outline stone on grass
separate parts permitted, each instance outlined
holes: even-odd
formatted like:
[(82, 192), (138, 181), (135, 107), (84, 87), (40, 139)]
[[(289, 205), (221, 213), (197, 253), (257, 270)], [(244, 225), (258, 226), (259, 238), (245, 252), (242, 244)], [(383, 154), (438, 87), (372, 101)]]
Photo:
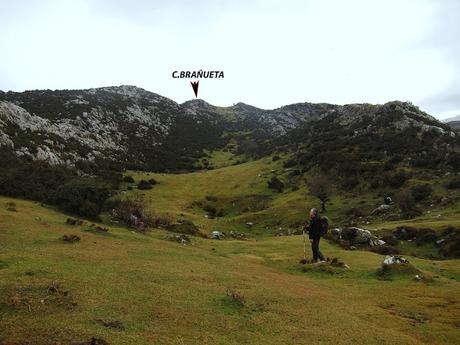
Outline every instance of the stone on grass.
[(394, 255), (396, 256), (386, 256), (383, 262), (383, 264), (387, 265), (402, 264), (409, 264), (409, 261), (403, 257), (402, 256), (398, 256)]
[(183, 234), (169, 234), (164, 238), (167, 240), (177, 242), (182, 244), (183, 245), (187, 245), (191, 243), (191, 241), (189, 237), (187, 235)]
[(215, 239), (220, 240), (225, 238), (225, 236), (222, 232), (218, 231), (213, 231), (210, 236), (211, 239)]
[(371, 215), (379, 215), (384, 213), (390, 210), (391, 208), (391, 206), (387, 204), (383, 204), (373, 210), (371, 213)]
[(370, 231), (368, 230), (357, 228), (356, 236), (354, 242), (357, 243), (367, 243), (372, 239), (372, 235)]

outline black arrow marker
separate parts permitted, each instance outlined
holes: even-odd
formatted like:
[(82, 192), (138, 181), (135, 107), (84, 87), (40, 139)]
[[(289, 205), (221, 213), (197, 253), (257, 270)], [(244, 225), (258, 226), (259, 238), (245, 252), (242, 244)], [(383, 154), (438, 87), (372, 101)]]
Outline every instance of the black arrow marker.
[(199, 81), (200, 80), (194, 82), (190, 82), (191, 84), (196, 97), (197, 98), (198, 93)]

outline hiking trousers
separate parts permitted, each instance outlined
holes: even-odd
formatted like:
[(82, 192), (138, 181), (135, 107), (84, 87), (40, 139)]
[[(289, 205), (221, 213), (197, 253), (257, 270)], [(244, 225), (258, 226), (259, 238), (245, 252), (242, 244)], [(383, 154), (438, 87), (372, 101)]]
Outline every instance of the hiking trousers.
[(320, 238), (319, 236), (318, 238), (316, 238), (312, 239), (312, 245), (313, 261), (316, 262), (319, 260), (325, 260), (325, 259), (319, 248)]

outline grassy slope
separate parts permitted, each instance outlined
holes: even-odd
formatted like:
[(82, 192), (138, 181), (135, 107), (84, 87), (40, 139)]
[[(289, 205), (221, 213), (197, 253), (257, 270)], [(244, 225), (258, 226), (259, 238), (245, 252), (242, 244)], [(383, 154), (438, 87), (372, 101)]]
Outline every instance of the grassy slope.
[[(257, 240), (241, 241), (217, 241), (194, 238), (192, 246), (184, 246), (164, 240), (165, 232), (158, 229), (144, 236), (121, 227), (110, 227), (109, 234), (97, 234), (85, 231), (85, 227), (65, 225), (65, 215), (31, 202), (15, 200), (18, 212), (7, 211), (3, 205), (12, 199), (0, 198), (0, 344), (20, 344), (27, 340), (33, 344), (52, 344), (54, 340), (63, 343), (86, 340), (97, 335), (114, 344), (425, 344), (454, 344), (460, 335), (460, 265), (458, 260), (434, 261), (410, 258), (417, 268), (437, 277), (432, 284), (412, 280), (412, 276), (388, 281), (377, 280), (375, 272), (384, 257), (370, 252), (346, 251), (325, 242), (322, 250), (330, 257), (337, 256), (351, 266), (351, 271), (334, 277), (320, 272), (302, 273), (298, 262), (302, 255), (302, 238), (298, 236), (284, 237), (257, 236)], [(236, 229), (252, 231), (259, 234), (304, 219), (306, 211), (317, 203), (303, 190), (276, 194), (267, 190), (266, 181), (276, 172), (285, 177), (280, 163), (266, 159), (210, 171), (179, 175), (132, 173), (136, 180), (155, 177), (160, 183), (151, 190), (142, 192), (158, 212), (171, 214), (174, 219), (187, 218), (202, 226), (203, 231)], [(372, 204), (377, 199), (372, 195), (333, 197), (329, 213), (333, 220), (342, 208), (362, 205), (362, 201)], [(208, 195), (219, 197), (213, 205), (227, 209), (231, 212), (224, 218), (206, 220), (203, 209), (190, 206), (193, 201), (204, 201)], [(458, 209), (454, 206), (442, 210), (441, 219), (427, 214), (414, 222), (438, 227), (448, 223), (459, 224)], [(239, 213), (253, 194), (269, 200), (265, 209)], [(226, 289), (236, 290), (245, 296), (245, 307), (235, 306), (226, 296)], [(94, 319), (121, 320), (125, 327), (122, 331), (110, 330), (97, 323)], [(59, 281), (61, 289), (69, 292), (68, 296), (50, 294), (46, 288), (54, 281)], [(73, 233), (83, 238), (78, 244), (66, 244), (59, 240), (60, 235)], [(399, 224), (377, 222), (372, 227), (389, 229)], [(250, 230), (243, 225), (248, 220), (257, 224)], [(134, 194), (140, 191), (128, 191), (127, 195)], [(71, 309), (71, 302), (78, 303)]]
[[(460, 266), (457, 260), (435, 262), (412, 259), (418, 268), (439, 276), (434, 283), (427, 284), (403, 278), (392, 281), (377, 280), (374, 274), (383, 257), (369, 252), (344, 251), (324, 242), (323, 251), (329, 256), (340, 256), (352, 269), (343, 275), (331, 276), (319, 273), (302, 273), (297, 263), (302, 254), (302, 238), (297, 236), (246, 241), (214, 241), (195, 238), (193, 245), (185, 247), (162, 239), (165, 233), (158, 230), (146, 236), (121, 228), (111, 228), (109, 234), (103, 235), (84, 231), (85, 227), (65, 225), (66, 216), (32, 202), (13, 200), (17, 205), (17, 213), (0, 208), (0, 327), (0, 344), (18, 344), (27, 341), (32, 344), (52, 344), (54, 340), (63, 343), (86, 340), (93, 336), (103, 337), (112, 344), (422, 344), (454, 344), (459, 336)], [(69, 292), (68, 297), (47, 300), (47, 287), (54, 281), (58, 281), (62, 289)], [(234, 306), (226, 297), (226, 289), (233, 289), (243, 294), (246, 300), (245, 307)], [(110, 330), (96, 323), (94, 319), (121, 320), (126, 328), (122, 331)], [(75, 244), (65, 244), (58, 237), (69, 233), (80, 235), (81, 241)], [(78, 304), (68, 309), (67, 298)], [(13, 199), (0, 198), (1, 206)]]
[[(206, 233), (215, 230), (249, 230), (243, 225), (247, 222), (252, 222), (256, 225), (250, 231), (258, 235), (277, 232), (280, 228), (294, 228), (296, 223), (303, 222), (311, 207), (318, 207), (318, 200), (310, 195), (305, 187), (305, 182), (300, 182), (300, 190), (292, 191), (288, 186), (282, 194), (270, 191), (267, 186), (267, 180), (276, 175), (287, 183), (289, 171), (283, 169), (281, 160), (274, 162), (268, 157), (263, 159), (233, 166), (228, 166), (218, 169), (187, 174), (158, 174), (139, 172), (128, 172), (137, 180), (154, 178), (160, 183), (151, 190), (145, 191), (132, 190), (124, 192), (129, 196), (142, 193), (156, 211), (163, 213), (168, 213), (175, 219), (187, 218), (198, 224)], [(460, 203), (457, 203), (448, 207), (436, 205), (421, 217), (407, 221), (383, 222), (377, 218), (364, 226), (371, 229), (390, 230), (401, 224), (412, 224), (419, 227), (427, 227), (439, 229), (447, 225), (460, 226)], [(371, 210), (381, 203), (382, 197), (376, 193), (358, 192), (342, 194), (333, 193), (327, 214), (333, 223), (344, 219), (343, 211), (353, 207)], [(230, 211), (224, 218), (205, 219), (206, 212), (201, 207), (191, 207), (194, 200)], [(441, 188), (443, 181), (438, 181), (434, 188), (436, 196), (451, 195), (455, 192)], [(266, 206), (259, 209), (240, 212), (244, 207), (259, 203), (261, 198), (266, 198)], [(205, 196), (218, 196), (218, 202), (207, 202)], [(221, 152), (216, 156), (221, 159)]]
[[(193, 221), (205, 232), (216, 230), (227, 231), (234, 230), (249, 231), (256, 235), (262, 236), (288, 228), (294, 228), (295, 223), (304, 221), (311, 207), (318, 207), (318, 200), (307, 193), (305, 186), (296, 191), (292, 191), (287, 186), (284, 193), (277, 193), (270, 190), (266, 185), (272, 176), (277, 176), (286, 182), (288, 172), (283, 169), (281, 161), (273, 162), (269, 157), (257, 161), (253, 161), (233, 166), (228, 166), (218, 169), (187, 174), (160, 174), (130, 171), (135, 180), (155, 178), (159, 183), (151, 190), (139, 191), (135, 189), (131, 191), (125, 190), (126, 196), (144, 195), (146, 200), (151, 203), (152, 208), (161, 213), (167, 213), (175, 219), (185, 218)], [(225, 217), (212, 219), (205, 218), (206, 212), (201, 208), (192, 206), (193, 201), (200, 201), (204, 204), (211, 204), (218, 209), (223, 208), (231, 212)], [(333, 219), (335, 214), (347, 203), (352, 208), (354, 197), (344, 201), (343, 197), (333, 196), (330, 205), (328, 214)], [(255, 203), (260, 203), (262, 198), (267, 202), (265, 206), (255, 210), (241, 211), (247, 206), (251, 207)], [(206, 202), (206, 196), (218, 196), (218, 202)], [(256, 225), (249, 230), (244, 224), (251, 221)], [(370, 194), (362, 198), (368, 202), (374, 198)]]
[[(261, 344), (310, 344), (357, 344), (453, 344), (458, 337), (460, 272), (458, 261), (432, 262), (414, 259), (414, 264), (439, 276), (435, 283), (427, 284), (403, 279), (390, 282), (377, 280), (374, 273), (383, 258), (375, 254), (364, 252), (347, 252), (324, 243), (324, 251), (331, 256), (339, 256), (353, 268), (349, 273), (335, 277), (317, 273), (301, 273), (297, 261), (302, 256), (301, 238), (297, 236), (243, 242), (194, 239), (194, 245), (188, 247), (162, 240), (164, 233), (158, 230), (147, 237), (122, 228), (112, 228), (108, 236), (81, 231), (85, 228), (65, 225), (65, 216), (30, 202), (16, 200), (18, 212), (0, 210), (0, 240), (3, 245), (0, 258), (1, 305), (0, 339), (7, 344), (28, 340), (35, 344), (46, 343), (46, 339), (83, 340), (93, 335), (101, 336), (113, 344)], [(47, 295), (46, 287), (56, 279), (78, 305), (71, 310), (46, 302), (42, 304), (37, 301)], [(227, 287), (245, 295), (246, 307), (236, 307), (225, 298)], [(99, 319), (120, 320), (126, 325), (123, 331), (108, 330), (92, 320)], [(83, 239), (77, 244), (64, 244), (57, 238), (69, 233), (78, 234)], [(22, 305), (11, 307), (11, 298), (25, 298), (32, 309)], [(10, 199), (0, 198), (1, 204)]]
[[(257, 223), (254, 231), (260, 233), (265, 232), (267, 225), (270, 230), (276, 229), (278, 223), (286, 224), (304, 219), (307, 210), (315, 204), (314, 199), (307, 197), (304, 189), (289, 193), (279, 194), (271, 192), (267, 187), (267, 182), (274, 174), (272, 170), (282, 172), (281, 163), (266, 158), (255, 162), (251, 162), (219, 169), (187, 174), (158, 174), (138, 172), (129, 172), (136, 180), (154, 178), (160, 183), (151, 190), (145, 191), (128, 191), (127, 195), (142, 193), (156, 211), (172, 215), (174, 219), (184, 217), (197, 223), (204, 231), (221, 230), (245, 230), (244, 223), (248, 221)], [(207, 204), (212, 204), (218, 209), (222, 207), (227, 210), (236, 209), (228, 217), (212, 219), (205, 218), (206, 212), (198, 207), (192, 207), (193, 201), (201, 201)], [(255, 195), (267, 198), (269, 203), (266, 209), (255, 212), (237, 212), (244, 207), (247, 199)], [(218, 201), (214, 203), (207, 202), (205, 196), (218, 196)]]

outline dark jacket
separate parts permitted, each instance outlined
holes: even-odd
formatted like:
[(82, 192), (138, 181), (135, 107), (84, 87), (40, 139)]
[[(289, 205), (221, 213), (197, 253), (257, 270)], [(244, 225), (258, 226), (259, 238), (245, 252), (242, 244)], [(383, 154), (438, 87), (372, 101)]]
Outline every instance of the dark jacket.
[(318, 239), (321, 237), (322, 229), (322, 225), (321, 220), (319, 216), (315, 216), (315, 217), (311, 219), (309, 224), (307, 227), (307, 229), (309, 236), (310, 239)]

